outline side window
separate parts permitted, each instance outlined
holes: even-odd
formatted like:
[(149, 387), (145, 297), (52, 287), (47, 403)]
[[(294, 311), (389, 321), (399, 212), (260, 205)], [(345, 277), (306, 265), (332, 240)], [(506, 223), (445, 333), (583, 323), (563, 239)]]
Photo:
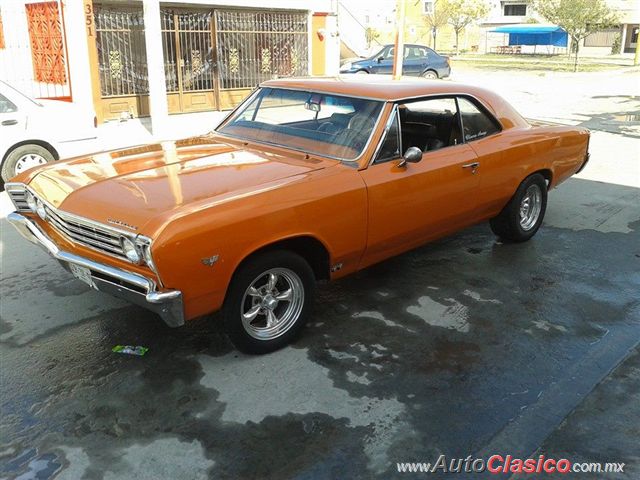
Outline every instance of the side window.
[(432, 151), (462, 143), (458, 113), (455, 98), (437, 98), (422, 100), (404, 104), (399, 106), (400, 119), (401, 143), (403, 150), (413, 146), (420, 148), (424, 152)]
[(500, 131), (500, 127), (495, 120), (476, 105), (466, 98), (458, 97), (458, 103), (462, 120), (464, 136), (464, 140), (467, 142), (482, 138), (491, 135)]
[(390, 160), (399, 158), (401, 156), (400, 151), (400, 141), (399, 134), (398, 115), (396, 113), (388, 130), (385, 138), (379, 151), (374, 160), (374, 163), (381, 163)]
[(8, 113), (15, 112), (17, 111), (17, 107), (9, 100), (4, 96), (0, 93), (0, 113)]
[(394, 55), (394, 51), (395, 51), (394, 47), (391, 47), (387, 49), (384, 55), (384, 60), (393, 59)]

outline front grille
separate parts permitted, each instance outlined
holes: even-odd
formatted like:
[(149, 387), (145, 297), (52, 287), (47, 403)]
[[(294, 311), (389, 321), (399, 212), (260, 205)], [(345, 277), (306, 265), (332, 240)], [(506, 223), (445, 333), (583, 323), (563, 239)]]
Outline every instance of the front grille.
[(103, 252), (112, 255), (125, 259), (127, 259), (123, 251), (119, 235), (106, 229), (104, 229), (79, 221), (51, 208), (45, 205), (46, 213), (46, 220), (57, 230), (73, 241)]
[[(71, 241), (119, 258), (126, 259), (121, 243), (122, 235), (106, 226), (102, 227), (88, 220), (84, 220), (57, 210), (45, 203), (46, 221), (55, 229)], [(23, 184), (6, 184), (6, 190), (15, 206), (17, 211), (31, 212), (26, 200), (27, 190)]]
[(17, 211), (30, 211), (30, 210), (26, 201), (26, 190), (22, 189), (7, 189), (7, 192), (15, 207)]

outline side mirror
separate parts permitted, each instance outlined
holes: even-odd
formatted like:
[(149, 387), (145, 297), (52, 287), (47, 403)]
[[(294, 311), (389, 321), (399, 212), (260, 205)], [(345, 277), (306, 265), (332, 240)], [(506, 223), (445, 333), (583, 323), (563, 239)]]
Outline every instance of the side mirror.
[(402, 159), (398, 164), (397, 167), (404, 167), (408, 163), (416, 163), (422, 160), (423, 153), (420, 148), (413, 146), (415, 147), (409, 147), (405, 152)]
[(381, 56), (377, 58), (377, 62), (380, 63), (383, 61), (384, 57), (382, 56)]

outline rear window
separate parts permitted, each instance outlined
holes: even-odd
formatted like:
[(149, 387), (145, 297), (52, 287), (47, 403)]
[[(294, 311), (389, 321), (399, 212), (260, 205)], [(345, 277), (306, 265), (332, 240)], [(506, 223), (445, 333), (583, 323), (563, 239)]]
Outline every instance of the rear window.
[(465, 142), (476, 140), (491, 135), (500, 131), (501, 129), (498, 123), (487, 113), (481, 108), (467, 98), (459, 97), (458, 102), (459, 110), (462, 118), (463, 132)]

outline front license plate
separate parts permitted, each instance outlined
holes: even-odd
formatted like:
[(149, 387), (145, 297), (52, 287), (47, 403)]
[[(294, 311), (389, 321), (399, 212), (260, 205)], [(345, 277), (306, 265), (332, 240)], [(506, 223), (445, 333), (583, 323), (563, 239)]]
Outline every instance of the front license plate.
[(75, 277), (88, 285), (92, 288), (95, 288), (95, 286), (92, 279), (90, 269), (76, 265), (71, 263), (69, 264), (71, 272)]

